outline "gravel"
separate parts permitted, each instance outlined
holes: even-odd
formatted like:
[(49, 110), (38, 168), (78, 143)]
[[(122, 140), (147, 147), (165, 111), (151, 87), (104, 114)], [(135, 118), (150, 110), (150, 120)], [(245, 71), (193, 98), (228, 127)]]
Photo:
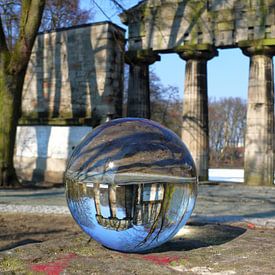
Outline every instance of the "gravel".
[(69, 215), (70, 213), (68, 207), (64, 206), (44, 205), (38, 205), (40, 206), (34, 205), (14, 205), (16, 204), (2, 205), (0, 203), (0, 212), (11, 213), (24, 213), (43, 214), (60, 214), (65, 215), (63, 214)]

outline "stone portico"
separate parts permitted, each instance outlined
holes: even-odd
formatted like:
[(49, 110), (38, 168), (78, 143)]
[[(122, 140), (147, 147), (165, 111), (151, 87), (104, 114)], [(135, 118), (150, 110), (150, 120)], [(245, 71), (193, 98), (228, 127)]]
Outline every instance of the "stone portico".
[[(178, 53), (180, 57), (186, 61), (186, 67), (182, 123), (182, 138), (190, 150), (196, 163), (200, 180), (208, 180), (208, 161), (209, 157), (207, 83), (207, 62), (218, 55), (217, 49), (240, 48), (250, 59), (248, 97), (247, 126), (245, 142), (245, 182), (250, 185), (273, 185), (274, 175), (274, 82), (273, 62), (272, 58), (275, 53), (275, 6), (274, 1), (217, 0), (180, 0), (148, 0), (143, 1), (120, 15), (122, 22), (128, 26), (129, 33), (128, 44), (128, 52), (135, 56), (142, 55), (144, 65), (143, 70), (148, 72), (148, 65), (152, 63), (150, 58), (159, 54)], [(145, 72), (137, 74), (131, 69), (129, 78), (134, 82), (137, 87), (150, 80)], [(143, 112), (140, 110), (150, 110), (150, 101), (146, 100), (139, 105), (140, 111), (136, 110), (135, 115)], [(139, 90), (135, 88), (135, 98), (141, 97)], [(148, 53), (148, 61), (146, 64), (146, 53)], [(129, 95), (132, 92), (129, 86)]]
[[(208, 109), (207, 64), (214, 58), (218, 58), (218, 50), (230, 48), (239, 48), (250, 59), (247, 115), (247, 127), (245, 141), (245, 182), (250, 185), (273, 185), (274, 176), (274, 84), (273, 57), (275, 53), (275, 5), (273, 0), (260, 1), (252, 0), (149, 0), (141, 2), (120, 15), (121, 21), (128, 26), (128, 39), (127, 52), (125, 52), (125, 30), (109, 22), (102, 22), (38, 35), (32, 54), (25, 80), (23, 95), (22, 114), (19, 127), (38, 127), (35, 131), (38, 136), (41, 125), (45, 127), (73, 127), (86, 126), (93, 127), (111, 118), (120, 117), (122, 113), (123, 70), (124, 62), (130, 65), (127, 116), (150, 118), (149, 65), (160, 61), (160, 54), (177, 53), (185, 65), (184, 95), (182, 121), (182, 138), (190, 150), (195, 161), (200, 180), (208, 180), (209, 139), (208, 126)], [(30, 175), (37, 169), (41, 172), (51, 166), (48, 162), (50, 158), (44, 153), (45, 157), (38, 161), (35, 156), (29, 163), (28, 167)], [(31, 139), (22, 139), (18, 141), (15, 162), (18, 171), (23, 170), (21, 157), (29, 157), (23, 154), (30, 144), (25, 143)], [(37, 144), (37, 150), (50, 140), (46, 133), (42, 146)], [(69, 153), (63, 156), (62, 172)], [(70, 149), (72, 142), (69, 142), (65, 147)], [(40, 163), (42, 167), (36, 167)]]

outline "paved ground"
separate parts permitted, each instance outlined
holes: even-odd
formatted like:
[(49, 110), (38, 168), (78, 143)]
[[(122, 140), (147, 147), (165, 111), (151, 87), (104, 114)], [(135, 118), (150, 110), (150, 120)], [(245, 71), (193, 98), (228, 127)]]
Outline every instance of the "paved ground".
[[(203, 184), (199, 186), (197, 204), (192, 216), (191, 221), (202, 222), (239, 222), (241, 221), (250, 222), (260, 226), (265, 226), (275, 228), (275, 188), (265, 187), (249, 187), (239, 183), (217, 183), (215, 184)], [(64, 193), (64, 188), (51, 188), (53, 189), (23, 190), (0, 190), (0, 212), (33, 213), (42, 213), (69, 214)]]
[(63, 188), (32, 191), (28, 190), (14, 191), (0, 191), (0, 209), (1, 213), (0, 230), (0, 272), (30, 273), (53, 274), (170, 274), (176, 273), (201, 274), (275, 274), (275, 188), (261, 187), (248, 187), (241, 184), (222, 183), (215, 185), (200, 185), (197, 203), (194, 213), (187, 226), (171, 241), (149, 253), (143, 254), (125, 254), (108, 250), (87, 237), (74, 223), (68, 212)]

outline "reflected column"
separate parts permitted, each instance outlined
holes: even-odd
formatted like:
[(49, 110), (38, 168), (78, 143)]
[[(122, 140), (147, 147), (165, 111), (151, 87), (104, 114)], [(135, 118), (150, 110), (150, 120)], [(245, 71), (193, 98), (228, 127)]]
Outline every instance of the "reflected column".
[(127, 117), (133, 117), (150, 118), (150, 96), (149, 73), (149, 65), (150, 65), (157, 61), (160, 61), (160, 56), (155, 53), (151, 51), (145, 50), (138, 51), (128, 51), (126, 54), (125, 61), (130, 65), (129, 72), (128, 94), (127, 109)]
[(273, 185), (274, 175), (274, 91), (273, 63), (272, 58), (275, 53), (275, 48), (264, 46), (260, 47), (250, 47), (242, 49), (244, 54), (250, 57), (249, 85), (248, 92), (247, 115), (247, 122), (245, 138), (244, 178), (246, 184), (251, 185)]
[(185, 76), (184, 95), (183, 104), (182, 139), (190, 151), (196, 165), (199, 180), (204, 181), (208, 180), (209, 156), (209, 140), (208, 117), (208, 103), (207, 80), (207, 61), (218, 55), (217, 50), (211, 46), (206, 50), (187, 49), (179, 53), (179, 56), (186, 61)]

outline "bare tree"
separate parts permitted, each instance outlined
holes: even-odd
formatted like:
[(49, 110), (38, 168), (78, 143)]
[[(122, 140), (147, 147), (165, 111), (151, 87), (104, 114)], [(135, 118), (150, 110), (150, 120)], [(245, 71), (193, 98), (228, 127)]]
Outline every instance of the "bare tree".
[(67, 27), (74, 26), (86, 23), (91, 19), (92, 15), (91, 10), (81, 9), (79, 0), (46, 0), (46, 4), (41, 24), (40, 31), (54, 30), (54, 29)]
[(229, 161), (232, 163), (238, 156), (239, 147), (243, 147), (244, 141), (244, 136), (246, 121), (246, 103), (243, 99), (239, 98), (231, 98), (223, 98), (218, 100), (214, 99), (209, 99), (209, 123), (210, 157), (212, 162), (216, 162)]
[(9, 49), (7, 37), (2, 22), (2, 12), (0, 19), (0, 186), (6, 185), (17, 184), (17, 179), (13, 163), (13, 156), (16, 132), (16, 127), (20, 113), (22, 91), (25, 73), (34, 42), (41, 20), (45, 3), (45, 0), (22, 0), (20, 16), (19, 30), (18, 37), (15, 42), (13, 47)]
[[(80, 9), (80, 0), (46, 0), (43, 15), (41, 22), (40, 29), (41, 32), (45, 31), (54, 30), (60, 28), (69, 27), (86, 23), (92, 19), (93, 15), (92, 10), (84, 9)], [(21, 5), (22, 1), (16, 0), (0, 0), (0, 10), (2, 19), (3, 29), (7, 39), (8, 47), (11, 48), (18, 37), (19, 31), (19, 21), (20, 17)]]
[(21, 1), (17, 0), (0, 0), (0, 9), (2, 21), (2, 24), (3, 30), (6, 36), (6, 42), (9, 49), (11, 49), (14, 44), (17, 37), (18, 37), (19, 31), (20, 12), (21, 8)]
[(182, 102), (179, 96), (179, 88), (170, 85), (165, 87), (161, 82), (158, 76), (152, 71), (150, 73), (150, 83), (151, 115), (151, 119), (156, 121), (160, 123), (170, 129), (176, 133), (180, 136), (181, 135), (182, 109)]

